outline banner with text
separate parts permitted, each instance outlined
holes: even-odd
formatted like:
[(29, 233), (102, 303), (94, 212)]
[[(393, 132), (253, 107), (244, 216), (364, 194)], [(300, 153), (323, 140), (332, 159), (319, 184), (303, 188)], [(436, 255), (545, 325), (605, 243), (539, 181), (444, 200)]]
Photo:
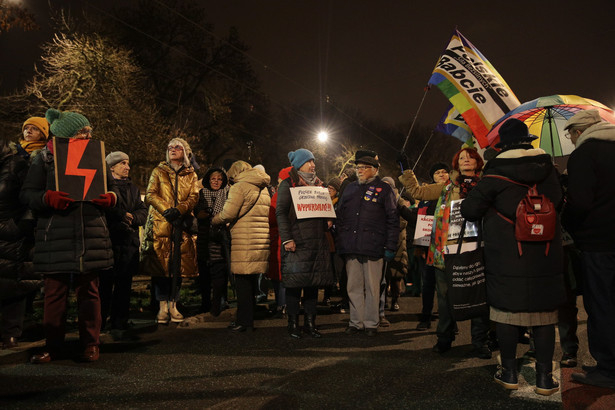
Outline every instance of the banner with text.
[(521, 104), (502, 77), (480, 51), (469, 42), (469, 41), (456, 29), (447, 47), (439, 59), (428, 82), (438, 87), (460, 113), (483, 149), (488, 143), (486, 136), (492, 125), (505, 114)]
[(336, 216), (330, 196), (327, 188), (314, 186), (304, 186), (300, 187), (294, 187), (290, 188), (292, 198), (295, 211), (298, 219), (315, 218), (336, 218)]

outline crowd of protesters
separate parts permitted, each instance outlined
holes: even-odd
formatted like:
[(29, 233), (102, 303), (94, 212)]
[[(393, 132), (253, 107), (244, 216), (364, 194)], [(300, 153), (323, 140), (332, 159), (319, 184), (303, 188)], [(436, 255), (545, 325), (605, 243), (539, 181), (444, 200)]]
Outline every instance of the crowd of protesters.
[[(495, 345), (499, 345), (502, 363), (493, 379), (507, 389), (518, 389), (517, 343), (526, 334), (531, 335), (531, 350), (536, 360), (536, 393), (549, 396), (560, 389), (552, 374), (556, 324), (560, 327), (563, 355), (560, 366), (577, 367), (576, 294), (569, 279), (573, 267), (578, 281), (582, 280), (588, 323), (589, 348), (598, 365), (572, 376), (581, 383), (615, 388), (615, 257), (614, 224), (615, 188), (609, 182), (615, 171), (609, 160), (615, 153), (615, 126), (602, 121), (596, 110), (580, 111), (565, 125), (576, 147), (562, 176), (544, 150), (531, 145), (534, 139), (523, 122), (511, 118), (501, 126), (498, 153), (486, 163), (476, 149), (464, 145), (450, 162), (432, 164), (429, 183), (420, 183), (401, 155), (401, 175), (380, 176), (380, 158), (371, 150), (356, 151), (353, 166), (325, 183), (317, 175), (317, 161), (311, 152), (303, 147), (288, 153), (289, 166), (279, 171), (275, 188), (264, 168), (237, 159), (209, 168), (199, 182), (196, 162), (188, 142), (176, 137), (169, 139), (165, 159), (152, 171), (144, 198), (130, 178), (130, 156), (118, 150), (106, 155), (106, 190), (91, 200), (79, 200), (56, 188), (58, 162), (52, 137), (79, 140), (92, 139), (92, 126), (83, 114), (49, 109), (44, 117), (27, 118), (18, 141), (0, 143), (0, 330), (3, 350), (17, 347), (22, 332), (27, 300), (38, 290), (44, 293), (45, 348), (31, 357), (31, 363), (44, 363), (73, 354), (64, 350), (67, 299), (72, 287), (78, 300), (79, 358), (88, 363), (99, 359), (100, 331), (107, 329), (128, 329), (133, 274), (151, 275), (158, 323), (183, 322), (180, 299), (182, 278), (196, 278), (201, 296), (201, 310), (216, 318), (225, 307), (229, 280), (236, 291), (237, 313), (229, 328), (233, 333), (253, 331), (255, 302), (262, 289), (262, 278), (268, 278), (275, 293), (274, 317), (286, 318), (289, 338), (321, 337), (316, 318), (319, 294), (324, 290), (323, 302), (336, 311), (350, 314), (344, 334), (377, 336), (379, 328), (389, 326), (385, 311), (399, 311), (399, 297), (405, 293), (423, 297), (417, 332), (428, 329), (437, 317), (435, 353), (444, 354), (451, 349), (458, 330), (449, 295), (451, 290), (445, 262), (453, 227), (453, 204), (460, 202), (461, 217), (478, 225), (483, 243), (488, 311), (471, 317), (472, 356), (490, 360)], [(554, 205), (558, 224), (545, 250), (545, 242), (519, 242), (513, 227), (518, 204), (533, 185)], [(298, 206), (301, 191), (322, 188), (321, 202), (331, 207), (327, 215), (304, 215)], [(419, 207), (434, 218), (428, 245), (413, 245)], [(562, 230), (568, 230), (574, 242), (563, 243)], [(342, 301), (336, 306), (330, 300), (336, 293)], [(434, 293), (437, 300), (437, 316), (434, 312)]]

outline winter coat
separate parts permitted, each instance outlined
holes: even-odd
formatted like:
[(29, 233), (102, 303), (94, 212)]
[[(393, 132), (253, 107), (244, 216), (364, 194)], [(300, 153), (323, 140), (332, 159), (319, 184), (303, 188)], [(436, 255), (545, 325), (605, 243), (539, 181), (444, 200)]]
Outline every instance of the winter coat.
[[(57, 210), (47, 205), (44, 198), (47, 190), (56, 191), (54, 159), (51, 149), (53, 145), (49, 144), (43, 149), (33, 159), (20, 194), (20, 200), (33, 211), (38, 222), (35, 235), (34, 268), (36, 272), (47, 274), (66, 273), (80, 274), (97, 272), (111, 268), (113, 264), (112, 247), (104, 209), (90, 202), (74, 201), (64, 210)], [(111, 185), (109, 174), (107, 185)]]
[(42, 281), (33, 272), (31, 260), (31, 254), (33, 243), (33, 227), (26, 219), (30, 213), (26, 207), (19, 202), (19, 192), (27, 173), (27, 162), (11, 147), (4, 141), (0, 141), (0, 299), (23, 295), (42, 286)]
[(572, 236), (575, 244), (581, 251), (602, 252), (613, 252), (615, 248), (615, 215), (613, 211), (615, 207), (615, 167), (612, 162), (615, 157), (615, 125), (602, 122), (585, 129), (577, 141), (576, 146), (567, 163), (568, 177), (567, 199), (562, 218), (565, 228)]
[(513, 312), (530, 312), (553, 311), (565, 301), (563, 270), (563, 253), (560, 228), (558, 222), (555, 237), (546, 256), (546, 242), (522, 242), (522, 255), (519, 254), (514, 225), (500, 216), (498, 212), (514, 222), (517, 206), (529, 190), (523, 186), (499, 179), (487, 177), (485, 175), (500, 175), (530, 186), (536, 184), (539, 193), (547, 196), (559, 211), (563, 196), (557, 171), (553, 168), (551, 157), (541, 149), (513, 149), (501, 153), (487, 164), (482, 178), (461, 205), (461, 213), (468, 221), (479, 221), (482, 217), (487, 294), (489, 304), (501, 310)]
[[(191, 212), (198, 200), (197, 176), (192, 166), (188, 167), (183, 166), (177, 171), (166, 162), (161, 162), (152, 172), (146, 192), (145, 203), (149, 208), (145, 229), (145, 234), (142, 246), (140, 270), (145, 274), (152, 276), (169, 276), (169, 260), (174, 229), (182, 229), (182, 240), (180, 248), (181, 260), (181, 277), (197, 276), (195, 246), (191, 233), (187, 232), (191, 226), (192, 216)], [(164, 211), (171, 208), (177, 208), (182, 216), (173, 224), (169, 223), (162, 215)]]
[[(398, 246), (396, 250), (394, 259), (388, 263), (388, 270), (387, 275), (394, 278), (401, 278), (405, 277), (408, 271), (408, 262), (407, 239), (407, 230), (408, 222), (405, 218), (399, 217), (399, 224), (400, 228), (399, 235)], [(412, 218), (412, 211), (403, 205), (400, 198), (398, 202), (398, 213), (402, 216), (402, 212), (405, 217)], [(416, 222), (416, 215), (414, 219)]]
[(231, 273), (236, 274), (261, 274), (267, 272), (269, 256), (269, 227), (268, 216), (271, 199), (266, 188), (270, 181), (270, 177), (262, 170), (253, 168), (247, 163), (243, 161), (236, 161), (228, 171), (228, 178), (234, 182), (229, 191), (229, 195), (222, 211), (212, 219), (212, 225), (231, 224)]
[[(329, 243), (326, 236), (328, 229), (328, 218), (310, 218), (298, 219), (295, 210), (291, 194), (291, 188), (308, 185), (299, 175), (294, 167), (290, 172), (290, 177), (279, 184), (276, 212), (281, 244), (282, 281), (285, 288), (320, 287), (331, 286), (335, 284), (335, 279), (331, 264), (331, 257)], [(284, 250), (284, 244), (291, 240), (295, 242), (296, 250), (292, 252)], [(315, 185), (321, 185), (320, 181), (316, 178)]]
[(276, 215), (278, 193), (277, 191), (272, 195), (268, 218), (269, 220), (270, 244), (269, 268), (266, 276), (271, 280), (282, 282), (281, 265), (281, 243)]
[(356, 181), (352, 182), (346, 187), (338, 204), (336, 230), (337, 230), (336, 249), (340, 255), (362, 255), (378, 259), (383, 257), (385, 249), (393, 251), (398, 250), (399, 224), (399, 217), (396, 205), (396, 200), (391, 186), (377, 176), (363, 185)]
[[(197, 247), (197, 257), (200, 264), (226, 261), (226, 253), (230, 250), (229, 235), (225, 225), (211, 226), (211, 220), (217, 213), (221, 211), (228, 196), (229, 187), (227, 173), (223, 168), (213, 167), (208, 169), (202, 180), (203, 187), (199, 191), (199, 201), (195, 207), (194, 211), (198, 224)], [(220, 188), (216, 191), (212, 190), (209, 180), (213, 172), (219, 172), (222, 176), (222, 183)]]
[[(146, 221), (148, 212), (147, 207), (142, 200), (139, 188), (133, 184), (130, 178), (125, 179), (114, 179), (109, 189), (116, 194), (117, 202), (114, 208), (109, 208), (106, 212), (114, 254), (115, 263), (127, 266), (138, 253), (140, 244), (139, 235), (139, 227), (144, 225)], [(132, 214), (133, 218), (130, 224), (125, 219), (127, 213)]]

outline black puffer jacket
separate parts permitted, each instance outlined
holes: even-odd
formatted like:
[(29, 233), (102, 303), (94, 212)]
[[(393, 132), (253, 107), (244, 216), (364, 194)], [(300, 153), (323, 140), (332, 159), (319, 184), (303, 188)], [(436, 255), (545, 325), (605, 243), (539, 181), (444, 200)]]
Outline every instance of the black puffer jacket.
[(10, 148), (8, 143), (0, 140), (0, 299), (9, 297), (22, 295), (38, 288), (42, 282), (32, 272), (31, 256), (32, 242), (31, 225), (26, 221), (28, 212), (27, 208), (19, 202), (19, 193), (27, 172), (27, 162), (15, 150)]
[(555, 237), (551, 243), (548, 255), (545, 255), (546, 242), (522, 242), (522, 253), (520, 257), (513, 225), (502, 218), (497, 212), (514, 221), (518, 204), (527, 193), (527, 188), (504, 180), (487, 177), (487, 175), (500, 175), (528, 185), (537, 184), (538, 192), (547, 196), (554, 204), (558, 210), (558, 221), (563, 195), (556, 169), (552, 166), (551, 157), (539, 149), (516, 149), (501, 153), (485, 167), (483, 177), (461, 205), (461, 214), (469, 221), (483, 220), (483, 237), (485, 245), (485, 257), (487, 294), (490, 305), (503, 310), (514, 312), (554, 311), (565, 301), (563, 269), (563, 253), (560, 227), (558, 222)]
[[(66, 210), (58, 211), (48, 206), (45, 202), (44, 197), (47, 190), (55, 190), (54, 164), (53, 155), (46, 147), (33, 160), (29, 170), (20, 195), (20, 200), (30, 208), (38, 219), (35, 240), (34, 265), (35, 271), (46, 274), (63, 273), (89, 273), (111, 268), (113, 264), (113, 258), (112, 247), (105, 215), (102, 209), (90, 202), (74, 202)], [(108, 187), (112, 182), (108, 180)]]
[[(147, 217), (148, 209), (141, 198), (139, 189), (129, 178), (124, 180), (118, 179), (114, 179), (109, 189), (116, 193), (117, 202), (115, 207), (107, 209), (106, 214), (116, 263), (126, 264), (138, 253), (140, 244), (139, 237), (139, 227), (145, 224)], [(132, 223), (128, 224), (125, 218), (128, 212), (133, 216)]]
[(290, 240), (294, 240), (296, 247), (296, 252), (288, 252), (281, 245), (281, 259), (282, 281), (285, 288), (317, 287), (325, 287), (335, 285), (335, 280), (331, 264), (331, 258), (329, 244), (326, 235), (328, 228), (328, 220), (324, 218), (315, 218), (297, 219), (290, 191), (291, 187), (304, 186), (308, 185), (299, 176), (294, 167), (290, 173), (290, 177), (280, 183), (278, 190), (276, 214), (280, 238), (282, 244)]

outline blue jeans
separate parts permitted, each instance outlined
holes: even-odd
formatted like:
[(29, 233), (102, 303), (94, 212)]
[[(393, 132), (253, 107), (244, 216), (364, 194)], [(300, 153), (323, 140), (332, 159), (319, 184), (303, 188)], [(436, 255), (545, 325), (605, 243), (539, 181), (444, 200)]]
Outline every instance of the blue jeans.
[(171, 278), (167, 277), (153, 277), (155, 296), (157, 301), (173, 301), (177, 302), (179, 299), (180, 290), (182, 281), (181, 275), (178, 275), (176, 282), (176, 294), (171, 298)]
[(605, 375), (615, 378), (615, 252), (590, 252), (582, 251), (582, 258), (585, 276), (584, 283), (584, 304), (588, 317), (587, 324), (589, 351), (597, 362), (598, 370)]
[[(453, 315), (452, 307), (448, 301), (448, 287), (446, 273), (440, 269), (434, 268), (435, 272), (439, 317), (436, 332), (439, 343), (450, 344), (455, 340), (455, 321)], [(476, 347), (481, 347), (487, 343), (487, 335), (489, 328), (489, 318), (487, 314), (486, 316), (471, 319), (471, 335), (472, 345)]]

